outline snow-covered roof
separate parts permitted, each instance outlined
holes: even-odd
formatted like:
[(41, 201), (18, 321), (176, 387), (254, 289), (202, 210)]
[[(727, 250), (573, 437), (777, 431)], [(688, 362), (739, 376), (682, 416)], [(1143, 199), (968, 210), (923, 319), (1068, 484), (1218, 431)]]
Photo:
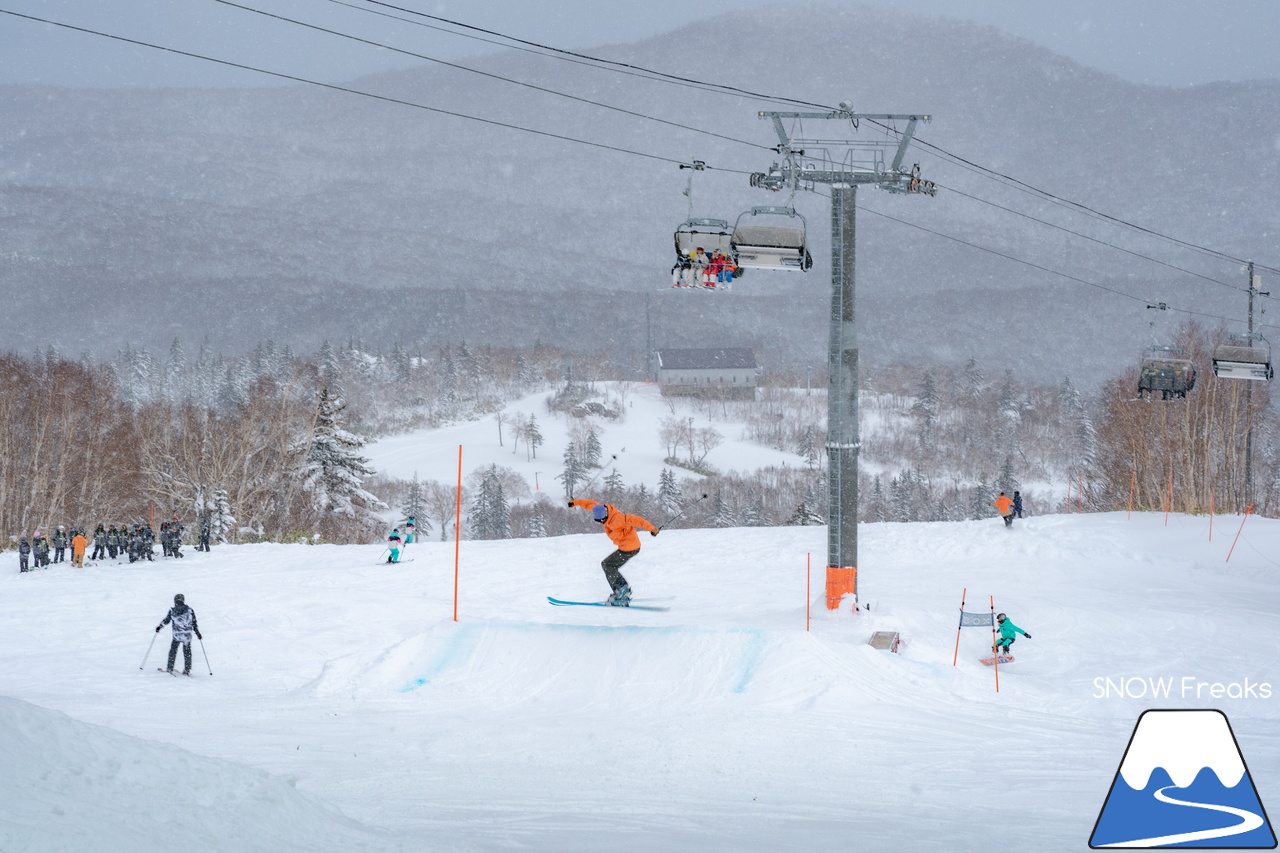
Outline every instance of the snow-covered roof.
[(664, 369), (757, 369), (753, 351), (748, 348), (681, 348), (658, 350), (659, 366)]

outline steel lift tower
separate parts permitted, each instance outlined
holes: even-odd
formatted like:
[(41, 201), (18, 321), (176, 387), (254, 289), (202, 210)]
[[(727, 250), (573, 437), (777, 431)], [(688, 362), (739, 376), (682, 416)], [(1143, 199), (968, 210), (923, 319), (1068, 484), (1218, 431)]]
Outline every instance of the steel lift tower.
[[(828, 464), (828, 551), (826, 575), (827, 609), (838, 609), (845, 594), (852, 594), (857, 608), (857, 538), (859, 434), (858, 415), (858, 348), (855, 321), (856, 192), (859, 185), (867, 183), (892, 192), (936, 195), (934, 183), (921, 180), (918, 164), (904, 172), (903, 160), (918, 123), (931, 117), (917, 114), (863, 114), (852, 112), (852, 104), (846, 100), (833, 112), (760, 112), (759, 117), (771, 120), (780, 142), (776, 150), (782, 158), (765, 173), (754, 173), (750, 185), (775, 191), (815, 188), (820, 183), (831, 187), (832, 288), (828, 361), (828, 423), (826, 448)], [(878, 125), (905, 123), (905, 129), (896, 137), (869, 142), (853, 139), (863, 121)], [(805, 121), (826, 129), (835, 128), (844, 135), (837, 138), (802, 138), (794, 133)], [(886, 155), (892, 151), (892, 160), (886, 164)]]

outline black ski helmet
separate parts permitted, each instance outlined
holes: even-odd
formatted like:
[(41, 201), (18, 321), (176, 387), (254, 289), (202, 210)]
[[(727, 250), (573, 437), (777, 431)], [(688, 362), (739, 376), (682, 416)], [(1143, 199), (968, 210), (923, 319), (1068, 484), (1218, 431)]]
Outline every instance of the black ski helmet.
[(996, 617), (997, 622), (1001, 622), (1006, 621), (1007, 617), (1005, 613), (999, 613)]
[(185, 603), (184, 596), (183, 594), (176, 594), (174, 597), (174, 605), (181, 605)]

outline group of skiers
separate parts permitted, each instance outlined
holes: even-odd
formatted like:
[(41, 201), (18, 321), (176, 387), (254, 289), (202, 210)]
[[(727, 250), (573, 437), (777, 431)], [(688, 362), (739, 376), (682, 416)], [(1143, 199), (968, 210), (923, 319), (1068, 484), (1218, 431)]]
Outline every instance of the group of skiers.
[[(72, 551), (71, 565), (84, 568), (86, 551), (91, 540), (93, 548), (88, 560), (127, 558), (130, 563), (142, 560), (154, 560), (154, 546), (157, 536), (148, 522), (131, 526), (125, 524), (105, 526), (99, 522), (90, 539), (83, 530), (61, 526), (48, 537), (36, 530), (31, 538), (21, 537), (18, 546), (20, 573), (39, 568), (48, 568), (51, 564), (65, 561), (68, 546)], [(180, 558), (184, 526), (175, 515), (173, 520), (162, 522), (159, 538), (164, 556)], [(210, 526), (208, 518), (204, 517), (201, 521), (197, 550), (210, 551)]]
[(710, 252), (701, 247), (697, 247), (679, 258), (672, 271), (673, 287), (690, 287), (699, 286), (711, 289), (718, 287), (725, 287), (741, 274), (741, 270), (735, 262), (732, 256), (723, 252)]
[(385, 562), (389, 563), (396, 563), (400, 562), (402, 550), (414, 541), (416, 530), (416, 523), (414, 517), (409, 517), (403, 525), (404, 531), (402, 535), (400, 526), (394, 527), (387, 539), (389, 556)]

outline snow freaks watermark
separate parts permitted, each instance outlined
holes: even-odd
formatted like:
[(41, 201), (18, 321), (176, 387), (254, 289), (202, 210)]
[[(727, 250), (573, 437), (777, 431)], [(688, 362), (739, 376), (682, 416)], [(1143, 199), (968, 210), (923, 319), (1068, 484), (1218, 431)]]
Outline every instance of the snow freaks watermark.
[(1092, 697), (1096, 699), (1175, 699), (1198, 700), (1247, 699), (1270, 699), (1273, 695), (1272, 685), (1268, 682), (1260, 682), (1247, 678), (1228, 682), (1203, 680), (1195, 676), (1167, 677), (1143, 676), (1121, 677), (1099, 676), (1093, 680)]
[(1139, 718), (1096, 821), (1089, 843), (1091, 849), (1115, 848), (1146, 849), (1173, 847), (1247, 849), (1275, 849), (1277, 840), (1226, 715), (1218, 710), (1175, 710), (1153, 709), (1144, 712)]

